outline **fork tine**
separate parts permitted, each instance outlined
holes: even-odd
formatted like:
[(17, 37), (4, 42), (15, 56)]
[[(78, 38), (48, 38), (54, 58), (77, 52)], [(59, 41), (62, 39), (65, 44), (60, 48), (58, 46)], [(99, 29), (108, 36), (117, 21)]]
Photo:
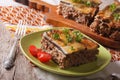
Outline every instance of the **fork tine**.
[(23, 22), (22, 21), (21, 26), (20, 37), (23, 35), (24, 27)]
[(17, 26), (15, 34), (17, 34), (19, 29), (19, 27), (21, 23), (21, 22), (20, 20)]
[(21, 36), (22, 25), (22, 21), (20, 21), (20, 23), (18, 27), (18, 30), (17, 35), (20, 36)]
[(26, 22), (25, 24), (23, 23), (22, 22), (21, 31), (21, 36), (24, 36), (26, 32)]
[(24, 36), (26, 33), (26, 31), (27, 23), (25, 23), (23, 34)]
[(21, 20), (20, 20), (17, 27), (15, 34), (17, 36), (19, 36), (19, 38), (25, 35), (26, 33), (26, 25), (27, 23)]

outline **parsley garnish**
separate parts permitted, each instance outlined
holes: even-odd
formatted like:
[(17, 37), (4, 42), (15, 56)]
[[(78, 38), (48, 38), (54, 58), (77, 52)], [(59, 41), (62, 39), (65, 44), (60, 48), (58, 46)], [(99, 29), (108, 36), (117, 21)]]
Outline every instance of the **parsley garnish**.
[(78, 42), (80, 42), (82, 38), (82, 35), (77, 35), (79, 36), (76, 36), (75, 40)]
[(113, 16), (115, 21), (116, 21), (120, 20), (120, 14), (118, 13), (114, 13)]
[(69, 33), (70, 30), (68, 29), (64, 29), (63, 32), (65, 34), (67, 41), (68, 42), (72, 42), (72, 40), (73, 40), (71, 35)]
[(92, 5), (93, 4), (89, 1), (86, 1), (85, 5), (86, 3), (86, 6), (91, 7)]
[(78, 31), (74, 31), (75, 39), (77, 42), (80, 42), (83, 37), (83, 35)]
[(66, 34), (66, 38), (68, 42), (72, 42), (73, 39), (72, 38), (70, 35), (71, 34)]
[(64, 29), (63, 32), (65, 34), (69, 34), (69, 29)]
[(115, 3), (114, 3), (110, 5), (110, 10), (113, 11), (117, 8), (116, 7)]
[(58, 33), (54, 33), (53, 36), (54, 39), (60, 39), (60, 37)]

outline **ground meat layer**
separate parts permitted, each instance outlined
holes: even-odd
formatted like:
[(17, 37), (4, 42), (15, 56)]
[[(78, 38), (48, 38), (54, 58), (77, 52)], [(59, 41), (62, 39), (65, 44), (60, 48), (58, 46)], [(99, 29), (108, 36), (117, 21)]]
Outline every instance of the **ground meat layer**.
[(59, 50), (61, 49), (59, 49), (53, 44), (43, 37), (41, 41), (41, 46), (42, 50), (44, 50), (52, 55), (52, 60), (60, 66), (60, 68), (68, 68), (74, 66), (79, 66), (77, 65), (88, 63), (96, 60), (97, 59), (96, 56), (97, 52), (98, 54), (98, 50), (97, 49), (93, 50), (85, 50), (77, 52), (67, 55), (66, 55), (61, 51)]

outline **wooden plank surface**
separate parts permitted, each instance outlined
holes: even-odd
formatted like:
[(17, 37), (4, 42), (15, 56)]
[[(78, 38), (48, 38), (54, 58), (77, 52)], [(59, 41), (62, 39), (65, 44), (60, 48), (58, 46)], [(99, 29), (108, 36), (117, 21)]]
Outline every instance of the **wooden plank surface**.
[(12, 38), (13, 33), (11, 33), (7, 30), (6, 29), (2, 29), (2, 26), (0, 26), (0, 80), (38, 80), (33, 71), (33, 68), (30, 62), (28, 62), (30, 61), (26, 59), (21, 52), (20, 48), (19, 47), (17, 51), (16, 54), (17, 52), (15, 63), (14, 62), (15, 66), (10, 70), (8, 70), (4, 69), (3, 63), (9, 53), (10, 50), (13, 42), (14, 40), (13, 36)]

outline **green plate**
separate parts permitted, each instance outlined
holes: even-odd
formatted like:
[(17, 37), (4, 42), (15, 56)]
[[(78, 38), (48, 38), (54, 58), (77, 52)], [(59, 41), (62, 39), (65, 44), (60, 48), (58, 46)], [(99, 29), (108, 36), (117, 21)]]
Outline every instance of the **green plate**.
[[(56, 64), (51, 60), (50, 62), (46, 63), (42, 63), (37, 59), (30, 54), (28, 49), (30, 45), (34, 45), (38, 47), (39, 49), (40, 45), (40, 41), (42, 36), (40, 35), (44, 32), (48, 30), (43, 30), (45, 31), (34, 32), (36, 33), (29, 34), (23, 37), (20, 41), (20, 47), (24, 55), (32, 62), (39, 67), (47, 71), (62, 75), (69, 76), (86, 76), (97, 72), (101, 70), (106, 66), (107, 66), (111, 59), (111, 55), (104, 47), (100, 45), (99, 50), (99, 55), (97, 56), (97, 60), (93, 62), (86, 64), (81, 65), (76, 67), (72, 67), (67, 69), (60, 69), (58, 65)], [(55, 27), (54, 29), (56, 29)]]

